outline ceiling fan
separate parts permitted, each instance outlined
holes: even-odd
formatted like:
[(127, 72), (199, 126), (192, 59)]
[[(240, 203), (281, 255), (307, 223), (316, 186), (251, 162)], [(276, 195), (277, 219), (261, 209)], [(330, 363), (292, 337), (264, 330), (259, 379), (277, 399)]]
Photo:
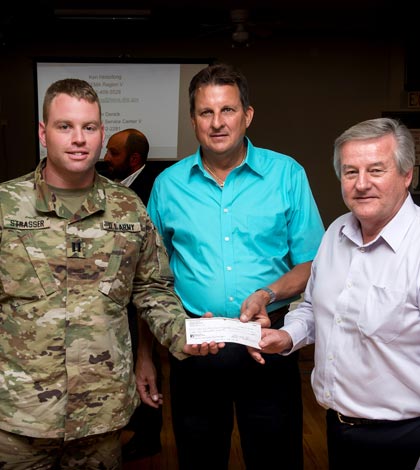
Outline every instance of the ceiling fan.
[(232, 47), (249, 47), (255, 38), (266, 38), (272, 35), (277, 24), (272, 20), (273, 16), (268, 20), (264, 17), (263, 12), (254, 11), (254, 16), (260, 17), (257, 19), (251, 19), (251, 13), (249, 9), (243, 8), (235, 8), (226, 11), (222, 23), (220, 20), (220, 15), (213, 21), (208, 21), (208, 16), (206, 23), (202, 22), (200, 26), (201, 36), (227, 36), (231, 42)]
[(249, 32), (247, 28), (247, 22), (249, 17), (249, 13), (247, 9), (232, 9), (230, 12), (230, 17), (234, 27), (232, 34), (232, 46), (249, 46), (249, 40), (250, 36)]

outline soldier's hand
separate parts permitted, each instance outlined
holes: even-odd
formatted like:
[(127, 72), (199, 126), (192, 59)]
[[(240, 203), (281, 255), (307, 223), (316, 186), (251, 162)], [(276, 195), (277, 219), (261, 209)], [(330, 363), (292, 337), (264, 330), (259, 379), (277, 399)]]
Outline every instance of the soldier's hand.
[[(209, 354), (218, 354), (219, 350), (225, 347), (225, 342), (216, 343), (214, 340), (209, 343), (205, 342), (200, 344), (186, 344), (183, 349), (183, 353), (184, 352), (191, 355), (196, 355), (205, 356)], [(206, 312), (202, 317), (209, 318), (213, 317), (213, 314), (210, 312)]]
[(186, 344), (183, 349), (184, 352), (188, 354), (197, 356), (197, 355), (201, 356), (205, 356), (209, 354), (218, 354), (219, 350), (225, 347), (225, 343), (217, 343), (213, 341), (209, 343), (193, 344)]
[(154, 408), (158, 408), (163, 402), (163, 398), (157, 387), (157, 374), (156, 369), (150, 357), (146, 360), (137, 360), (135, 371), (136, 375), (136, 385), (142, 402)]

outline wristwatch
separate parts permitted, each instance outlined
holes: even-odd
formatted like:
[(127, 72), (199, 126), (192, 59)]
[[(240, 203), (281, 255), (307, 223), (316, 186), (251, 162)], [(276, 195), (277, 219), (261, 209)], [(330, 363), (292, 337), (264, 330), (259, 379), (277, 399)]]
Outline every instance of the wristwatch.
[(268, 287), (263, 287), (258, 289), (254, 292), (262, 291), (260, 290), (267, 292), (269, 295), (269, 301), (267, 305), (269, 305), (275, 302), (276, 300), (276, 295), (273, 290)]

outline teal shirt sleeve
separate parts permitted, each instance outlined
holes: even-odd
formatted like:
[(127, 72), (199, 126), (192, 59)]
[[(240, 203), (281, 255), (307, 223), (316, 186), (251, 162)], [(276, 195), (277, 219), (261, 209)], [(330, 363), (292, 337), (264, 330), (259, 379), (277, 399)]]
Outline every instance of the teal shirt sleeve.
[(293, 265), (304, 263), (313, 260), (317, 252), (322, 237), (324, 233), (324, 226), (309, 185), (309, 181), (303, 168), (298, 166), (292, 177), (293, 185), (290, 192), (291, 203), (291, 215), (289, 223), (289, 243), (291, 260)]

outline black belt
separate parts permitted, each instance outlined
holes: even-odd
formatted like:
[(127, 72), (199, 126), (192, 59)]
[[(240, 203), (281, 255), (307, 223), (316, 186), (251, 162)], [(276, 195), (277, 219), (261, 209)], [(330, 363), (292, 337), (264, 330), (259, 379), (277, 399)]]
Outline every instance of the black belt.
[(418, 419), (420, 418), (413, 418), (402, 420), (395, 421), (391, 420), (372, 419), (352, 417), (345, 416), (338, 412), (333, 410), (327, 410), (333, 413), (337, 418), (340, 423), (352, 426), (357, 425), (355, 426), (366, 425), (373, 425), (388, 424), (400, 422), (400, 423)]
[(271, 312), (267, 312), (269, 317), (271, 322), (271, 326), (276, 323), (281, 319), (283, 319), (285, 315), (289, 312), (290, 305), (285, 305)]

